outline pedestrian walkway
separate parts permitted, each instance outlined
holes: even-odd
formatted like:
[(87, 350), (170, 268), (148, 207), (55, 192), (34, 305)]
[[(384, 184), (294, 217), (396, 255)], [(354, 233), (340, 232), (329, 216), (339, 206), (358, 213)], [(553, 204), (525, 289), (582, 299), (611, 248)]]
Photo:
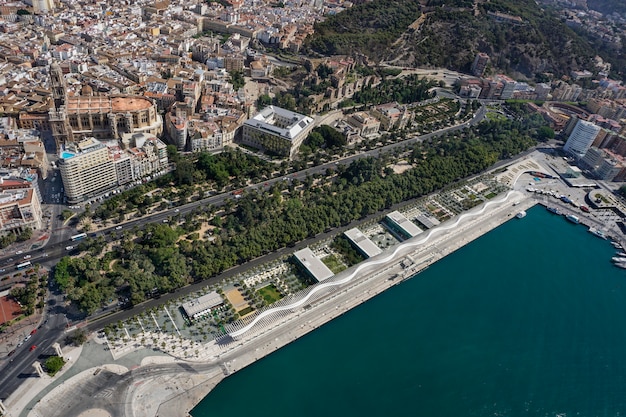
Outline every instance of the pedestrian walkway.
[[(17, 417), (25, 413), (30, 413), (32, 406), (29, 405), (33, 399), (47, 387), (59, 381), (63, 381), (63, 375), (67, 373), (77, 361), (82, 351), (82, 346), (77, 348), (67, 349), (63, 354), (66, 363), (61, 370), (55, 377), (51, 377), (46, 374), (41, 377), (33, 377), (27, 378), (25, 382), (21, 384), (15, 392), (4, 401), (4, 404), (7, 409), (7, 417)], [(45, 414), (28, 414), (35, 416), (46, 417)]]

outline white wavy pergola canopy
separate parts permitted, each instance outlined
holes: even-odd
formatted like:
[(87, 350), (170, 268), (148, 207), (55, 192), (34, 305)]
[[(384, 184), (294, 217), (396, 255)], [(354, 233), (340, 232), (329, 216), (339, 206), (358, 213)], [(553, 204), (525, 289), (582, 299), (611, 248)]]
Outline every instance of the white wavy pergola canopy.
[(402, 250), (424, 244), (430, 240), (434, 235), (443, 233), (458, 226), (461, 221), (468, 217), (475, 217), (483, 214), (489, 206), (502, 203), (508, 200), (513, 191), (509, 191), (505, 196), (498, 200), (493, 200), (486, 203), (479, 211), (473, 212), (463, 213), (452, 223), (432, 229), (428, 233), (425, 237), (419, 240), (410, 240), (401, 244), (393, 251), (385, 257), (365, 262), (361, 264), (350, 274), (343, 279), (331, 282), (325, 282), (317, 285), (303, 298), (291, 304), (272, 308), (264, 311), (257, 316), (247, 325), (229, 334), (231, 337), (235, 338), (244, 334), (254, 327), (258, 322), (271, 315), (282, 311), (295, 309), (305, 304), (317, 293), (327, 288), (331, 287), (340, 286), (353, 280), (359, 273), (365, 269), (385, 264), (392, 260)]

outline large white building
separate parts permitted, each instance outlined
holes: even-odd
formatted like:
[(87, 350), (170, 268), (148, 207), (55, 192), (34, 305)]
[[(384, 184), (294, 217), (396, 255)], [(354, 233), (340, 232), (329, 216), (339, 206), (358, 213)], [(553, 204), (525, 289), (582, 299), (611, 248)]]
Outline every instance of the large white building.
[(305, 247), (304, 249), (297, 251), (293, 254), (296, 263), (302, 267), (305, 273), (316, 282), (321, 282), (333, 276), (334, 274), (313, 252), (309, 247)]
[(79, 202), (97, 196), (102, 192), (112, 188), (117, 184), (116, 170), (108, 149), (106, 145), (94, 138), (88, 138), (76, 143), (68, 143), (66, 149), (60, 152), (58, 163), (65, 190), (65, 194), (69, 203)]
[(161, 140), (152, 135), (140, 133), (124, 136), (122, 140), (123, 148), (120, 148), (117, 142), (107, 145), (94, 138), (88, 138), (80, 142), (68, 144), (59, 156), (59, 166), (68, 202), (73, 203), (88, 200), (120, 185), (126, 184), (157, 173), (163, 173), (168, 167), (167, 147)]
[(33, 7), (33, 12), (36, 14), (46, 14), (51, 12), (55, 9), (55, 5), (53, 0), (26, 0), (23, 2)]
[(300, 146), (314, 126), (313, 119), (304, 115), (297, 113), (275, 106), (268, 106), (252, 118), (243, 123), (241, 139), (242, 143), (266, 151), (291, 158), (296, 155)]
[(564, 151), (569, 153), (578, 158), (582, 158), (590, 148), (601, 129), (601, 127), (590, 122), (579, 120), (573, 130), (564, 146)]

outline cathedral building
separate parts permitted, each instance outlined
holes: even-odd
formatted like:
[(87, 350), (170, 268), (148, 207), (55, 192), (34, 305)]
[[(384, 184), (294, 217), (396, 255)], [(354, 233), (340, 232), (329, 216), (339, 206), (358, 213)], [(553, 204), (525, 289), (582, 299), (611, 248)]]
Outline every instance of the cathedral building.
[(124, 134), (144, 133), (154, 135), (161, 135), (163, 124), (155, 103), (145, 96), (127, 95), (95, 96), (89, 95), (69, 96), (61, 67), (55, 63), (50, 66), (50, 79), (54, 106), (49, 111), (49, 123), (58, 149), (64, 148), (67, 144), (79, 141), (86, 137), (93, 137), (99, 139), (113, 139), (120, 140)]

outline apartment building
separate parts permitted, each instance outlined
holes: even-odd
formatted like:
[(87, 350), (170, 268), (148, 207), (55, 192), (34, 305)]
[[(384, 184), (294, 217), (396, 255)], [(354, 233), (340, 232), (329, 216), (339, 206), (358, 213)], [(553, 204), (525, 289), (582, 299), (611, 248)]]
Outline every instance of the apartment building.
[(26, 179), (10, 177), (8, 178), (0, 177), (0, 233), (4, 234), (11, 233), (19, 234), (27, 228), (37, 230), (42, 228), (42, 216), (41, 201), (38, 189), (36, 186), (36, 180), (30, 181)]
[(594, 142), (598, 134), (601, 130), (600, 126), (598, 126), (590, 122), (583, 120), (578, 120), (578, 121), (564, 146), (564, 151), (569, 153), (581, 159), (586, 153)]
[(58, 163), (67, 199), (70, 204), (79, 202), (96, 196), (106, 190), (113, 188), (117, 185), (117, 178), (115, 166), (106, 145), (94, 138), (88, 138), (79, 142), (71, 143), (60, 153)]
[(168, 167), (167, 145), (153, 135), (143, 133), (124, 136), (122, 140), (122, 149), (117, 143), (105, 144), (94, 138), (88, 138), (80, 142), (68, 145), (59, 155), (59, 166), (65, 190), (65, 194), (70, 204), (90, 199), (99, 195), (113, 188), (165, 171)]

